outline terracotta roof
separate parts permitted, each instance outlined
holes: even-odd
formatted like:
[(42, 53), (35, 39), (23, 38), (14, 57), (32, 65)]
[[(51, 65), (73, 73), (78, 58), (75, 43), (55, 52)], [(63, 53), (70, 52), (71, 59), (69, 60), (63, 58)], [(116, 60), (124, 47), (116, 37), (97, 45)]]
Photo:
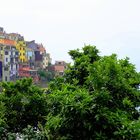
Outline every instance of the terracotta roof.
[(7, 39), (0, 39), (0, 44), (7, 45), (15, 46), (16, 45), (16, 41)]

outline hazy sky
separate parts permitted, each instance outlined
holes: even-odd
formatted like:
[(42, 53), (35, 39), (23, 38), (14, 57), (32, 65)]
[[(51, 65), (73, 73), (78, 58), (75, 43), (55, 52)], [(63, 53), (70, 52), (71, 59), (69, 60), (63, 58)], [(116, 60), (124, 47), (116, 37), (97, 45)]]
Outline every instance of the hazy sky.
[(45, 46), (47, 51), (51, 53), (51, 57), (55, 60), (65, 60), (69, 62), (70, 58), (67, 53), (70, 49), (82, 48), (86, 44), (96, 45), (99, 50), (100, 50), (101, 54), (106, 55), (113, 53), (117, 53), (120, 58), (128, 56), (133, 63), (136, 64), (137, 69), (140, 71), (139, 55), (140, 51), (140, 0), (0, 0), (0, 26), (4, 27), (7, 32), (16, 32), (22, 34), (26, 40), (36, 40), (37, 43), (43, 43)]

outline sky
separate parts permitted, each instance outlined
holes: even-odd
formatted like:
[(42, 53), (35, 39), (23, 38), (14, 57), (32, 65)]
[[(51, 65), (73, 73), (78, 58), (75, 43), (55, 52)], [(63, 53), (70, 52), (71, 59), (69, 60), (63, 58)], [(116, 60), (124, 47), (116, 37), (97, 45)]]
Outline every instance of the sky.
[(14, 32), (19, 33), (24, 36), (25, 40), (29, 41), (34, 40), (38, 43), (42, 43), (45, 47), (47, 51), (51, 54), (53, 61), (58, 60), (63, 60), (68, 62), (72, 62), (67, 52), (71, 50), (84, 47), (84, 44), (88, 45), (88, 44), (97, 46), (99, 50), (101, 55), (109, 55), (113, 53), (117, 54), (119, 58), (124, 58), (127, 56), (129, 57), (131, 62), (136, 65), (137, 70), (140, 71), (139, 55), (140, 53), (140, 0), (0, 0), (0, 26), (4, 28), (6, 32)]

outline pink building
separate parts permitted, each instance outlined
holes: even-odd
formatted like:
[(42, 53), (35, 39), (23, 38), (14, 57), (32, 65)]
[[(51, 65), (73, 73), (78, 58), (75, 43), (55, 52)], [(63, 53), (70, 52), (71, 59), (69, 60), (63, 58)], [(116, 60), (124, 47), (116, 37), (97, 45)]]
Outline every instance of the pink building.
[(53, 71), (55, 74), (55, 76), (59, 76), (57, 75), (62, 76), (63, 75), (65, 70), (67, 67), (67, 63), (64, 61), (56, 61), (54, 65), (49, 66), (48, 70), (51, 71)]

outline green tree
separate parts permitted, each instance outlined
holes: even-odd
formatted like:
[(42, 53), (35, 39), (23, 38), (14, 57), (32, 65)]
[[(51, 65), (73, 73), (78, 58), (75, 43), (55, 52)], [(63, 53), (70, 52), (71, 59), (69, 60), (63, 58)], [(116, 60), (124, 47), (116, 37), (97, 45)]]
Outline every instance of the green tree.
[(46, 80), (47, 74), (45, 70), (39, 70), (38, 73), (40, 77), (42, 80)]
[[(3, 111), (4, 111), (3, 115), (4, 117), (3, 121), (7, 124), (3, 127), (6, 134), (7, 133), (8, 135), (9, 132), (14, 133), (20, 133), (25, 128), (29, 125), (30, 125), (34, 128), (32, 129), (38, 129), (38, 125), (39, 123), (43, 125), (45, 122), (45, 116), (47, 115), (47, 111), (46, 104), (47, 106), (46, 94), (43, 93), (43, 91), (32, 83), (32, 79), (23, 79), (19, 81), (17, 81), (14, 83), (12, 82), (2, 83), (2, 87), (3, 91), (0, 95), (0, 102), (2, 107), (4, 105)], [(1, 111), (0, 111), (1, 114), (3, 112)], [(4, 110), (5, 108), (5, 112)]]
[(89, 74), (89, 70), (88, 69), (89, 65), (90, 65), (94, 62), (100, 59), (99, 52), (97, 48), (95, 47), (97, 46), (93, 46), (87, 45), (89, 46), (85, 46), (81, 51), (79, 50), (80, 49), (74, 50), (69, 51), (69, 55), (70, 55), (74, 62), (74, 65), (69, 66), (69, 67), (66, 71), (65, 78), (67, 82), (72, 83), (73, 83), (73, 81), (77, 80), (77, 84), (82, 86), (86, 84), (86, 81)]
[(45, 80), (45, 81), (49, 82), (53, 80), (55, 75), (53, 71), (51, 71), (39, 70), (38, 73), (41, 79), (41, 80)]
[(78, 50), (70, 51), (70, 54), (74, 60), (74, 64), (69, 67), (65, 74), (64, 79), (56, 79), (50, 86), (48, 90), (51, 94), (48, 95), (48, 103), (49, 115), (47, 115), (46, 129), (48, 133), (49, 139), (79, 139), (83, 140), (96, 139), (134, 139), (140, 139), (140, 132), (139, 128), (140, 124), (138, 110), (137, 112), (136, 107), (140, 106), (140, 92), (138, 88), (140, 81), (140, 74), (135, 70), (135, 66), (129, 62), (128, 58), (119, 60), (115, 54), (108, 56), (99, 57), (97, 48), (90, 46), (86, 46), (80, 51)]
[(46, 77), (47, 81), (48, 82), (52, 81), (54, 79), (55, 75), (53, 71), (47, 71)]
[(81, 51), (77, 49), (69, 52), (69, 53), (74, 61), (73, 65), (70, 65), (64, 76), (56, 78), (49, 84), (46, 95), (40, 88), (34, 86), (31, 79), (23, 79), (15, 83), (11, 82), (7, 83), (2, 83), (2, 91), (0, 95), (0, 133), (1, 139), (15, 139), (17, 133), (25, 139), (59, 139), (65, 139), (74, 140), (72, 139), (85, 140), (98, 139), (103, 140), (114, 139), (131, 140), (140, 139), (140, 112), (135, 109), (140, 106), (140, 92), (139, 88), (140, 80), (140, 73), (137, 72), (134, 65), (130, 63), (128, 58), (118, 60), (117, 55), (113, 54), (110, 56), (99, 56), (99, 52), (95, 46), (89, 46), (84, 47)]

